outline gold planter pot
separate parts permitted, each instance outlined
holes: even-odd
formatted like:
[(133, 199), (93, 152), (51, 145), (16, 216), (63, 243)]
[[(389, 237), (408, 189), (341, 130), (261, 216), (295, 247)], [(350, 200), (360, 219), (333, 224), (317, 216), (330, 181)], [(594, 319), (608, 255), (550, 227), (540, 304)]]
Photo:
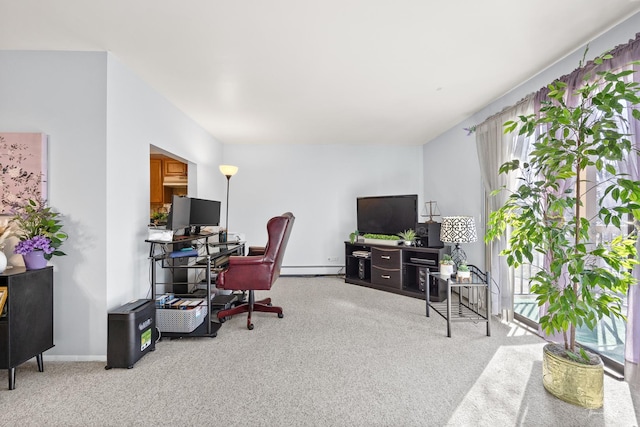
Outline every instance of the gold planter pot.
[(560, 356), (552, 351), (552, 347), (558, 344), (548, 344), (544, 346), (543, 357), (543, 384), (546, 390), (561, 400), (583, 407), (591, 409), (595, 409), (603, 407), (604, 381), (604, 366), (602, 361), (599, 357), (599, 364), (593, 365), (578, 363)]

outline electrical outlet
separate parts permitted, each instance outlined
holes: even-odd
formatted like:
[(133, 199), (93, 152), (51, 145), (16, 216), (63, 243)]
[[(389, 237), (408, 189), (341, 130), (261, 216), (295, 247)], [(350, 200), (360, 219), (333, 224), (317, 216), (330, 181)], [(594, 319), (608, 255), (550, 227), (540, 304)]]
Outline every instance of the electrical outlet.
[(336, 256), (330, 256), (332, 257), (328, 257), (328, 261), (331, 262), (336, 262), (338, 261), (338, 257)]

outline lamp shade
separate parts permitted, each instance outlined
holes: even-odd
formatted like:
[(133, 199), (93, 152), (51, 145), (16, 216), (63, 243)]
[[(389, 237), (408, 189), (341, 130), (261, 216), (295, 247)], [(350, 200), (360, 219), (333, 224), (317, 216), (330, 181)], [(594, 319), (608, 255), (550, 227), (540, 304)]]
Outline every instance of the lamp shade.
[(468, 243), (477, 241), (477, 236), (474, 218), (469, 216), (451, 216), (451, 217), (442, 217), (440, 240), (447, 243)]
[(226, 165), (220, 165), (219, 168), (221, 173), (227, 177), (230, 177), (236, 174), (238, 170), (238, 166)]

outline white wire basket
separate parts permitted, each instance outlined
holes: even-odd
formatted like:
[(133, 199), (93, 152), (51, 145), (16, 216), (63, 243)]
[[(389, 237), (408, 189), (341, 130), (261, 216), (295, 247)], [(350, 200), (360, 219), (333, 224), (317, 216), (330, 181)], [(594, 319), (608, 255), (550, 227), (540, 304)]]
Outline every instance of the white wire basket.
[(156, 325), (161, 332), (172, 332), (189, 333), (196, 329), (205, 320), (207, 313), (207, 308), (206, 304), (203, 304), (191, 309), (166, 309), (156, 308)]

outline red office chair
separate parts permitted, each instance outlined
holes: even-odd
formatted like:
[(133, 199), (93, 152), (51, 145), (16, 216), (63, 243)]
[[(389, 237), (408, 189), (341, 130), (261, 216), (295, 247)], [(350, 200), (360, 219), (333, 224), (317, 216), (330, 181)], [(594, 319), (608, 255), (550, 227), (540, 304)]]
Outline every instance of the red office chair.
[(228, 268), (218, 275), (216, 286), (220, 289), (243, 291), (249, 291), (248, 301), (229, 309), (218, 311), (217, 316), (222, 323), (227, 316), (248, 312), (247, 327), (251, 331), (254, 327), (251, 321), (251, 315), (253, 311), (277, 313), (279, 318), (283, 318), (283, 312), (281, 307), (272, 306), (270, 297), (259, 301), (255, 301), (254, 290), (269, 290), (279, 276), (284, 253), (295, 218), (292, 213), (288, 212), (270, 219), (267, 224), (268, 241), (263, 254), (243, 256), (230, 256)]

